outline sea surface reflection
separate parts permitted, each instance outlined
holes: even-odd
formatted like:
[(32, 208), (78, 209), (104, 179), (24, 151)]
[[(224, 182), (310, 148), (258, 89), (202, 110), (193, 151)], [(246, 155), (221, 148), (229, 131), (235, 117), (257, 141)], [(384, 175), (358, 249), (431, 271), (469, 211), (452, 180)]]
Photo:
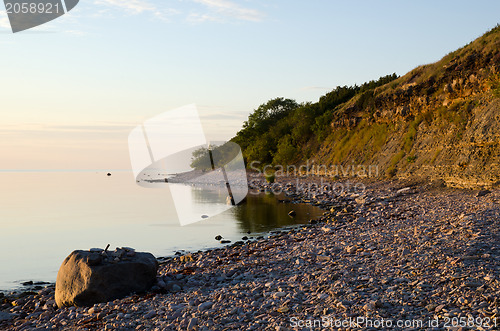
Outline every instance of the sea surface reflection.
[[(158, 183), (151, 188), (138, 186), (130, 172), (114, 172), (108, 177), (105, 172), (0, 172), (0, 253), (0, 290), (14, 289), (22, 282), (31, 280), (54, 282), (60, 265), (66, 256), (75, 249), (103, 248), (110, 243), (111, 248), (123, 246), (133, 247), (140, 251), (148, 251), (158, 256), (170, 256), (178, 250), (194, 251), (222, 246), (214, 237), (220, 235), (231, 241), (241, 240), (242, 236), (255, 236), (283, 226), (305, 223), (321, 215), (323, 211), (313, 206), (277, 202), (277, 198), (269, 194), (249, 194), (244, 203), (218, 214), (217, 210), (226, 210), (227, 206), (218, 206), (211, 201), (221, 201), (221, 195), (227, 194), (225, 190), (215, 188), (208, 194), (190, 186)], [(180, 226), (170, 194), (184, 194), (185, 208), (205, 215), (207, 211), (216, 216), (185, 226)], [(293, 209), (297, 214), (295, 218), (288, 217), (288, 212)]]

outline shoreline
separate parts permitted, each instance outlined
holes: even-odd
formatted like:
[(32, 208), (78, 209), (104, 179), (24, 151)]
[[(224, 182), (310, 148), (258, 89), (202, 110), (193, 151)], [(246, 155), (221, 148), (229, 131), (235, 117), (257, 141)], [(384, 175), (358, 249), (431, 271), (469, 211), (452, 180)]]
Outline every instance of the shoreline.
[[(162, 260), (166, 258), (175, 257), (180, 254), (185, 254), (190, 252), (205, 251), (224, 247), (228, 244), (214, 240), (214, 235), (221, 234), (225, 236), (225, 240), (229, 240), (232, 242), (241, 241), (243, 237), (266, 237), (270, 232), (275, 230), (289, 227), (298, 226), (293, 224), (285, 225), (276, 224), (274, 225), (269, 225), (270, 229), (256, 226), (252, 226), (252, 232), (248, 233), (245, 229), (241, 228), (234, 233), (225, 233), (223, 229), (220, 231), (214, 231), (212, 236), (205, 234), (203, 238), (208, 238), (207, 242), (202, 243), (193, 241), (192, 243), (181, 243), (166, 247), (169, 249), (153, 251), (149, 251)], [(57, 268), (56, 273), (51, 277), (40, 277), (34, 276), (26, 277), (19, 273), (18, 278), (13, 279), (8, 282), (2, 283), (0, 289), (0, 294), (11, 297), (17, 297), (24, 292), (35, 292), (41, 290), (45, 286), (50, 285), (54, 286), (57, 273)], [(265, 196), (263, 192), (257, 194), (257, 198)], [(176, 184), (174, 185), (191, 185), (189, 184)], [(56, 269), (62, 260), (58, 262)], [(160, 182), (160, 186), (165, 182)]]
[[(16, 300), (15, 306), (7, 303), (0, 305), (0, 329), (57, 327), (70, 330), (85, 329), (176, 329), (209, 330), (238, 329), (300, 329), (313, 326), (315, 321), (323, 321), (335, 329), (345, 329), (334, 324), (362, 317), (367, 323), (393, 320), (394, 325), (386, 328), (405, 329), (396, 325), (397, 321), (423, 322), (421, 329), (432, 329), (431, 321), (439, 321), (437, 329), (444, 328), (446, 320), (474, 317), (475, 327), (487, 328), (486, 322), (500, 324), (496, 297), (500, 295), (499, 271), (500, 263), (499, 224), (500, 220), (500, 193), (498, 189), (480, 196), (475, 191), (445, 188), (439, 185), (409, 183), (403, 181), (381, 182), (365, 180), (365, 195), (352, 192), (329, 196), (327, 192), (300, 192), (293, 184), (296, 178), (278, 178), (278, 182), (291, 183), (286, 190), (295, 199), (329, 208), (323, 219), (286, 231), (272, 231), (267, 238), (235, 244), (161, 261), (158, 277), (167, 285), (144, 295), (137, 295), (90, 307), (54, 309), (52, 287)], [(272, 189), (260, 178), (250, 179), (249, 184), (262, 189)], [(321, 178), (306, 178), (307, 183), (318, 182)]]

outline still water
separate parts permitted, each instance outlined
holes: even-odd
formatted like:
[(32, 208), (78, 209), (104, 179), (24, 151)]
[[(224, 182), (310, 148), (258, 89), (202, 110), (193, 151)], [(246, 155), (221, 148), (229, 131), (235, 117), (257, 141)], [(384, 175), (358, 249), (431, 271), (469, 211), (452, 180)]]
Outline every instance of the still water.
[[(314, 206), (277, 203), (276, 197), (264, 194), (249, 194), (244, 203), (200, 222), (180, 227), (169, 188), (171, 184), (159, 183), (147, 188), (136, 185), (133, 175), (128, 172), (115, 172), (109, 177), (100, 172), (0, 172), (0, 291), (18, 287), (20, 283), (29, 280), (54, 282), (61, 262), (74, 249), (104, 248), (108, 243), (112, 249), (122, 246), (134, 247), (137, 251), (150, 251), (157, 257), (173, 255), (177, 250), (193, 251), (223, 246), (213, 238), (218, 235), (234, 242), (247, 234), (258, 235), (279, 227), (303, 223), (322, 214), (322, 210)], [(196, 198), (200, 195), (195, 189), (183, 185), (171, 190), (186, 196), (184, 208), (197, 209), (203, 212), (203, 204)], [(292, 209), (298, 213), (292, 220), (287, 214)], [(225, 194), (214, 189), (213, 195)]]

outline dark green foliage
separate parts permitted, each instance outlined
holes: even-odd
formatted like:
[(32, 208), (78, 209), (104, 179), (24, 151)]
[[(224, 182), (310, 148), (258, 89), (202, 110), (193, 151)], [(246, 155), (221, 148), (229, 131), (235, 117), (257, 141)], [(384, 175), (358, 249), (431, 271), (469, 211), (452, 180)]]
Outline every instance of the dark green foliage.
[[(258, 107), (249, 117), (232, 141), (240, 145), (247, 164), (253, 161), (259, 161), (263, 163), (277, 163), (282, 164), (300, 160), (311, 147), (310, 141), (317, 143), (328, 137), (330, 124), (336, 116), (347, 116), (344, 114), (336, 115), (334, 111), (358, 94), (362, 94), (361, 105), (367, 104), (373, 101), (373, 90), (398, 78), (397, 74), (393, 74), (382, 77), (378, 80), (369, 82), (359, 86), (339, 86), (319, 99), (318, 103), (297, 104), (295, 100), (280, 98), (273, 99)], [(315, 135), (317, 139), (312, 140)]]
[(357, 86), (351, 87), (344, 86), (342, 87), (339, 86), (332, 91), (321, 97), (318, 103), (319, 110), (323, 113), (329, 110), (333, 109), (339, 105), (344, 103), (351, 99), (356, 94), (359, 89)]
[(496, 81), (492, 83), (492, 87), (493, 95), (498, 98), (500, 97), (500, 81)]
[(192, 154), (192, 158), (191, 167), (197, 170), (212, 170), (212, 161), (215, 168), (219, 168), (225, 165), (230, 167), (230, 162), (236, 157), (239, 152), (238, 145), (230, 142), (229, 142), (219, 146), (211, 146), (211, 150), (212, 158), (210, 156), (209, 151), (206, 147), (202, 147), (196, 150)]
[(275, 181), (275, 176), (276, 178), (275, 174), (268, 174), (270, 175), (265, 175), (265, 178), (268, 183), (274, 183)]
[(275, 123), (287, 115), (287, 113), (295, 109), (299, 106), (295, 100), (280, 98), (269, 100), (267, 103), (260, 106), (251, 114), (249, 116), (248, 120), (244, 122), (242, 131), (248, 131), (254, 134), (261, 134), (265, 132)]
[(319, 109), (322, 114), (329, 110), (332, 110), (336, 107), (348, 101), (356, 95), (359, 94), (365, 94), (365, 92), (371, 92), (366, 94), (372, 96), (373, 94), (373, 90), (378, 87), (386, 84), (398, 78), (397, 74), (393, 73), (393, 74), (384, 76), (375, 81), (373, 80), (363, 84), (360, 86), (355, 85), (350, 87), (346, 86), (341, 87), (339, 86), (332, 91), (321, 97), (318, 103)]
[(394, 74), (384, 76), (375, 81), (373, 81), (373, 80), (363, 84), (359, 89), (359, 92), (362, 93), (366, 91), (374, 89), (378, 87), (386, 84), (400, 77), (396, 73), (392, 73)]
[(500, 24), (497, 24), (496, 26), (483, 35), (483, 38), (493, 34), (499, 31), (500, 31)]
[(368, 90), (370, 91), (363, 92), (356, 103), (357, 108), (361, 108), (364, 109), (369, 107), (373, 105), (374, 101), (373, 98), (374, 92), (373, 90)]
[(278, 164), (285, 165), (297, 158), (298, 151), (293, 142), (291, 135), (286, 135), (279, 140), (277, 151), (274, 156), (273, 160), (274, 164)]
[(243, 127), (232, 140), (241, 146), (245, 160), (257, 160), (263, 162), (271, 162), (273, 155), (276, 150), (279, 138), (291, 130), (291, 126), (285, 121), (280, 121), (300, 106), (295, 100), (280, 98), (275, 98), (260, 106), (249, 116), (248, 120), (244, 122)]
[(207, 148), (203, 147), (201, 147), (193, 152), (192, 154), (192, 158), (191, 167), (197, 170), (208, 170), (212, 168), (212, 166)]

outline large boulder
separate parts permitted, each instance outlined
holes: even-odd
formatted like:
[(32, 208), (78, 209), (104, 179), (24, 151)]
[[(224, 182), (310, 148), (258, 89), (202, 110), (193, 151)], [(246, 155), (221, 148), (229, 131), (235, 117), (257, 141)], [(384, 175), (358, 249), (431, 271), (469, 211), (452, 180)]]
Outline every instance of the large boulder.
[(58, 307), (69, 306), (90, 306), (97, 303), (110, 301), (124, 297), (132, 293), (139, 293), (147, 291), (156, 281), (156, 275), (158, 268), (158, 262), (152, 254), (137, 252), (130, 248), (117, 248), (113, 253), (100, 249), (92, 249), (88, 251), (77, 250), (72, 252), (64, 261), (59, 269), (56, 282), (55, 299)]

